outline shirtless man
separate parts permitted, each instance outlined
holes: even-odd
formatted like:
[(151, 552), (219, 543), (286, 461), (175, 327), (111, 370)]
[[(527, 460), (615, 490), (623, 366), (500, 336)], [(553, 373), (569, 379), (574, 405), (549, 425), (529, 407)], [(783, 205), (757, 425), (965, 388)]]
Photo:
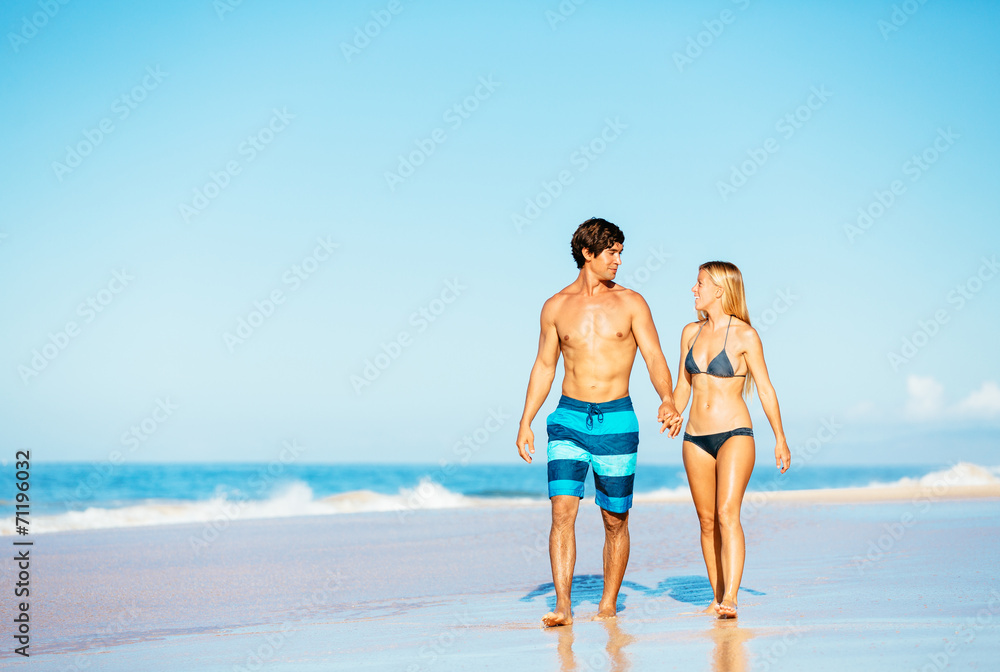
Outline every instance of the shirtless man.
[(653, 385), (662, 401), (657, 413), (662, 432), (670, 426), (670, 437), (678, 435), (682, 420), (674, 405), (671, 377), (648, 306), (638, 293), (615, 284), (614, 279), (621, 262), (624, 234), (613, 224), (602, 219), (590, 219), (579, 226), (572, 239), (572, 253), (580, 271), (577, 280), (545, 302), (541, 312), (541, 332), (538, 351), (530, 376), (517, 438), (518, 453), (529, 464), (535, 451), (531, 423), (550, 391), (560, 353), (564, 356), (565, 372), (559, 406), (547, 419), (548, 441), (548, 478), (552, 515), (549, 548), (557, 605), (541, 619), (546, 627), (572, 624), (570, 592), (576, 556), (575, 522), (589, 467), (593, 465), (597, 504), (601, 507), (606, 536), (604, 548), (604, 588), (596, 619), (615, 618), (617, 599), (629, 556), (628, 512), (630, 508), (638, 442), (638, 424), (629, 396), (628, 383), (637, 348), (645, 361)]

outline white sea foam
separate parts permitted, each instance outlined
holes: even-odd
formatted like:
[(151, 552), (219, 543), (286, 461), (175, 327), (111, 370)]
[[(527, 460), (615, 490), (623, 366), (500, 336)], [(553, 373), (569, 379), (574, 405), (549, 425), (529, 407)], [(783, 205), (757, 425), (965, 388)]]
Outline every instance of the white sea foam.
[[(267, 500), (251, 500), (222, 495), (206, 500), (192, 502), (153, 500), (116, 508), (92, 507), (82, 511), (70, 511), (62, 514), (32, 517), (30, 528), (31, 534), (75, 530), (85, 530), (233, 520), (329, 515), (364, 512), (382, 512), (433, 509), (538, 505), (545, 500), (530, 498), (494, 498), (472, 497), (453, 492), (426, 477), (415, 488), (401, 488), (395, 496), (366, 490), (353, 491), (317, 499), (308, 484), (295, 481)], [(15, 531), (13, 515), (0, 520), (0, 536), (13, 535)]]
[(429, 509), (460, 508), (483, 506), (504, 506), (514, 502), (523, 504), (523, 501), (510, 498), (490, 498), (472, 497), (453, 492), (424, 476), (415, 488), (401, 488), (396, 495), (381, 494), (366, 490), (348, 492), (326, 497), (322, 501), (335, 509), (332, 513), (347, 513), (373, 511), (395, 511)]
[(1000, 467), (984, 467), (970, 463), (960, 462), (948, 469), (932, 472), (918, 478), (905, 477), (889, 484), (881, 483), (872, 483), (868, 487), (886, 487), (887, 485), (905, 487), (953, 487), (991, 485), (1000, 485)]

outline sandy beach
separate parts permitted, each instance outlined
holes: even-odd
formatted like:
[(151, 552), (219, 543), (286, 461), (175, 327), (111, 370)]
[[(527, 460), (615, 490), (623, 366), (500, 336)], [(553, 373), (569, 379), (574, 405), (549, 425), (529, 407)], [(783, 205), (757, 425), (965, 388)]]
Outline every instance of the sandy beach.
[[(1000, 550), (1000, 509), (996, 498), (921, 497), (916, 489), (908, 500), (869, 502), (774, 501), (744, 510), (748, 555), (738, 623), (696, 614), (711, 600), (697, 541), (697, 524), (689, 503), (641, 503), (631, 513), (632, 554), (615, 623), (592, 622), (601, 588), (599, 513), (591, 500), (583, 503), (578, 524), (578, 559), (574, 582), (575, 625), (554, 630), (541, 629), (538, 618), (554, 604), (546, 548), (548, 509), (544, 506), (505, 510), (470, 509), (367, 514), (231, 522), (206, 546), (203, 524), (55, 533), (34, 537), (31, 659), (2, 651), (4, 668), (40, 670), (455, 670), (478, 669), (559, 670), (696, 670), (991, 669), (1000, 657), (1000, 591), (995, 560)], [(4, 621), (11, 624), (12, 604), (6, 599)]]

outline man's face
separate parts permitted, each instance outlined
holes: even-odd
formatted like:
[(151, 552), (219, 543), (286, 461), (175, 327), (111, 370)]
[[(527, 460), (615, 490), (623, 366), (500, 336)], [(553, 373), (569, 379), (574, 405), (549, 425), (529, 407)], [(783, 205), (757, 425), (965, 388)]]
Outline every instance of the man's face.
[(590, 260), (591, 270), (599, 277), (604, 280), (614, 280), (618, 269), (621, 264), (621, 256), (623, 248), (622, 243), (616, 243), (611, 247), (606, 249), (598, 255)]

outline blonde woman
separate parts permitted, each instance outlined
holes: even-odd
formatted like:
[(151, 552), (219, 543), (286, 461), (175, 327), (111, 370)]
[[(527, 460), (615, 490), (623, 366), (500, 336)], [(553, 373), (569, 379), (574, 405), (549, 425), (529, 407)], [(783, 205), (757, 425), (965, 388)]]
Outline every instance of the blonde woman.
[(693, 292), (699, 320), (686, 326), (682, 331), (680, 373), (674, 393), (676, 407), (682, 414), (690, 397), (692, 404), (684, 434), (683, 460), (701, 528), (701, 546), (715, 598), (707, 613), (715, 612), (719, 618), (736, 618), (737, 598), (745, 561), (745, 541), (740, 519), (742, 500), (755, 463), (755, 446), (750, 415), (744, 399), (756, 384), (762, 406), (776, 438), (775, 455), (776, 465), (783, 474), (790, 465), (790, 454), (783, 432), (777, 398), (769, 379), (759, 336), (751, 326), (745, 300), (742, 274), (732, 263), (715, 261), (701, 264)]

